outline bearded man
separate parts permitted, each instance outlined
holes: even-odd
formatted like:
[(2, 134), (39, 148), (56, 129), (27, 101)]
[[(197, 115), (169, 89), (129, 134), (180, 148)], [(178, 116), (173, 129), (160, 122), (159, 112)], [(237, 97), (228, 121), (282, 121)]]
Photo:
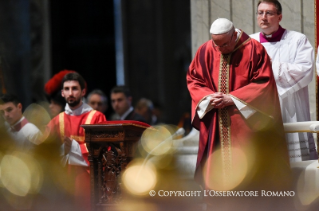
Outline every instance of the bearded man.
[(61, 154), (63, 162), (68, 165), (69, 171), (72, 176), (74, 176), (74, 185), (75, 205), (84, 210), (90, 210), (90, 178), (89, 171), (88, 150), (86, 147), (84, 130), (80, 125), (87, 124), (94, 124), (106, 121), (105, 115), (98, 111), (94, 110), (87, 104), (82, 101), (82, 99), (85, 95), (86, 91), (85, 81), (82, 76), (75, 72), (71, 72), (63, 77), (61, 95), (64, 97), (66, 102), (65, 111), (61, 113), (51, 120), (48, 125), (51, 135), (60, 140), (62, 144), (61, 149)]

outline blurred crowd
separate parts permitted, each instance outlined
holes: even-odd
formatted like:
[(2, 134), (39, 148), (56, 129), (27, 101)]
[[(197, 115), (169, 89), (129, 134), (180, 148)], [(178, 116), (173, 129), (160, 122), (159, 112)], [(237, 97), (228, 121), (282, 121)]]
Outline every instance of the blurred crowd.
[[(144, 98), (138, 99), (133, 107), (133, 97), (128, 86), (117, 86), (112, 89), (109, 97), (100, 89), (96, 89), (87, 94), (87, 84), (80, 74), (72, 70), (63, 70), (56, 74), (45, 84), (44, 91), (47, 101), (37, 104), (23, 105), (16, 95), (11, 93), (5, 93), (0, 96), (0, 180), (0, 210), (90, 210), (90, 183), (88, 153), (84, 140), (84, 130), (80, 126), (84, 124), (93, 124), (113, 120), (130, 120), (142, 122), (155, 127), (163, 125), (162, 118), (163, 109), (159, 104), (153, 103), (150, 99)], [(187, 126), (189, 131), (190, 117), (184, 114), (178, 124), (166, 136), (170, 136), (179, 127)], [(168, 138), (160, 134), (162, 138), (159, 142)], [(109, 109), (113, 109), (113, 113), (109, 114)]]

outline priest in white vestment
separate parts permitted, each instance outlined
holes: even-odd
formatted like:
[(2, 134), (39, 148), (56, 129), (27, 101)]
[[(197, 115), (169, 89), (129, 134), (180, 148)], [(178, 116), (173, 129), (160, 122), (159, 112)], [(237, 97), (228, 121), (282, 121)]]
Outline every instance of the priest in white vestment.
[[(257, 6), (257, 21), (262, 32), (249, 35), (253, 38), (260, 42), (266, 49), (268, 54), (272, 60), (272, 66), (280, 100), (283, 122), (288, 123), (306, 121), (310, 121), (310, 111), (308, 89), (308, 85), (311, 81), (313, 77), (314, 61), (314, 53), (313, 48), (306, 36), (301, 33), (284, 29), (279, 24), (282, 18), (282, 9), (279, 1), (270, 1), (260, 0)], [(309, 160), (318, 158), (312, 133), (287, 133), (286, 136), (290, 159), (290, 162)]]

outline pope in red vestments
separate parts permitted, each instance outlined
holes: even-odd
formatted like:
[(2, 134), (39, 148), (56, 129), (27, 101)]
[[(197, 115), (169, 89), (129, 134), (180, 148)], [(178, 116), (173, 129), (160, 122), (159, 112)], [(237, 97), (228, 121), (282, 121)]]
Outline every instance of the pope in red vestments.
[(245, 32), (235, 28), (229, 20), (221, 18), (216, 20), (212, 25), (211, 29), (212, 39), (200, 46), (189, 68), (187, 75), (187, 84), (192, 100), (192, 125), (200, 131), (199, 147), (195, 178), (201, 181), (206, 188), (215, 189), (228, 189), (254, 187), (258, 188), (271, 185), (279, 187), (284, 179), (288, 181), (289, 173), (289, 164), (287, 148), (285, 142), (283, 127), (277, 90), (271, 67), (270, 59), (262, 45), (249, 37)]

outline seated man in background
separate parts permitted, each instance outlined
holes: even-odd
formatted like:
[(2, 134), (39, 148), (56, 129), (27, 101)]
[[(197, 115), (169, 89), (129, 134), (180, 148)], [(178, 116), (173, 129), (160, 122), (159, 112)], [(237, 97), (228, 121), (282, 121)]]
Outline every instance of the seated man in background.
[(87, 100), (88, 104), (89, 105), (95, 110), (99, 111), (104, 114), (105, 114), (106, 110), (107, 112), (108, 106), (108, 101), (107, 97), (102, 90), (98, 89), (96, 89), (94, 90), (88, 94)]
[(146, 121), (142, 116), (135, 112), (133, 107), (132, 104), (132, 98), (130, 90), (125, 86), (115, 86), (111, 91), (111, 100), (112, 106), (116, 114), (116, 118), (112, 120), (132, 120), (144, 122), (146, 123)]
[(157, 124), (156, 120), (157, 120), (156, 116), (153, 113), (153, 105), (152, 101), (149, 100), (145, 98), (141, 98), (136, 104), (135, 108), (135, 112), (141, 115), (149, 125), (153, 125)]
[(32, 149), (34, 146), (39, 144), (42, 136), (42, 134), (38, 128), (33, 124), (28, 121), (22, 114), (22, 103), (18, 100), (17, 96), (10, 94), (5, 94), (0, 97), (0, 111), (4, 118), (8, 133), (12, 136), (12, 138), (15, 142), (16, 146), (25, 149)]

